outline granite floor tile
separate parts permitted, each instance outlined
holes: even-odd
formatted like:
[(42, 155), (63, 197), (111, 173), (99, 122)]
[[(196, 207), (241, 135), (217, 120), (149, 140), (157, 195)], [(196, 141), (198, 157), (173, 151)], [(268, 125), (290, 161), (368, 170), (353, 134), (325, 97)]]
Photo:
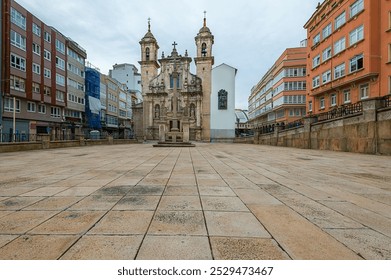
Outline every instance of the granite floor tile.
[(59, 214), (53, 217), (49, 220), (29, 232), (31, 234), (83, 234), (87, 232), (105, 213), (104, 211), (64, 211)]
[(147, 235), (140, 249), (137, 260), (211, 260), (212, 256), (207, 236), (155, 236)]
[(67, 260), (131, 260), (135, 259), (137, 251), (143, 239), (143, 235), (118, 236), (114, 235), (85, 235), (64, 254), (60, 259)]
[(106, 234), (117, 235), (122, 234), (126, 235), (137, 234), (145, 234), (148, 228), (154, 213), (153, 211), (110, 211), (87, 233), (90, 234)]
[(254, 216), (250, 213), (242, 212), (219, 212), (205, 211), (205, 217), (209, 233), (210, 236), (231, 237), (251, 237), (270, 238), (270, 235)]
[(149, 229), (148, 234), (155, 235), (201, 235), (206, 236), (207, 234), (204, 220), (203, 215), (201, 211), (158, 211), (154, 217), (151, 225)]

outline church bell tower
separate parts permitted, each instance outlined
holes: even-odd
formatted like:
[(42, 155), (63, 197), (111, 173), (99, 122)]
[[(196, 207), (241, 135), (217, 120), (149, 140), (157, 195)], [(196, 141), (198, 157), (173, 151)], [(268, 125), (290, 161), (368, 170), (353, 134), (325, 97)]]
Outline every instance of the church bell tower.
[(141, 89), (143, 97), (143, 130), (145, 139), (150, 139), (153, 137), (153, 133), (151, 132), (153, 128), (152, 113), (153, 115), (153, 100), (146, 95), (149, 90), (150, 81), (158, 75), (158, 70), (160, 67), (157, 56), (159, 47), (157, 41), (151, 31), (150, 19), (148, 19), (148, 30), (144, 37), (140, 40), (141, 52), (141, 61), (139, 61), (141, 68)]
[(139, 43), (141, 47), (141, 61), (139, 61), (140, 66), (141, 64), (142, 90), (143, 94), (147, 92), (148, 90), (150, 80), (157, 76), (158, 70), (160, 67), (158, 63), (158, 51), (159, 47), (157, 41), (151, 31), (150, 19), (148, 19), (148, 31)]
[(202, 136), (201, 134), (202, 141), (210, 142), (210, 121), (211, 113), (210, 102), (211, 98), (212, 78), (212, 67), (214, 63), (214, 58), (212, 55), (212, 47), (214, 43), (214, 37), (209, 29), (206, 24), (206, 12), (204, 12), (205, 16), (204, 17), (203, 27), (199, 31), (199, 32), (195, 38), (195, 42), (197, 47), (197, 56), (195, 59), (197, 76), (202, 79), (202, 89), (203, 93), (202, 104)]

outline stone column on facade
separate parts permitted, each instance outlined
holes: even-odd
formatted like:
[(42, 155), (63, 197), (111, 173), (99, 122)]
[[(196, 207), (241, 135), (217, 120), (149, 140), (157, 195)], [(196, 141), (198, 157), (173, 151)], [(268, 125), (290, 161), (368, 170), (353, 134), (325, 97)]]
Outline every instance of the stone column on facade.
[(197, 123), (196, 126), (199, 127), (201, 126), (201, 103), (200, 99), (197, 98), (197, 102), (196, 115), (196, 119)]
[(363, 100), (362, 103), (362, 107), (364, 119), (365, 122), (368, 122), (377, 121), (377, 110), (381, 108), (382, 106), (382, 100), (380, 99), (369, 99), (367, 100)]
[(306, 142), (303, 146), (308, 149), (311, 149), (311, 128), (312, 124), (317, 122), (317, 117), (311, 116), (309, 116), (304, 118), (304, 138), (307, 143)]
[[(377, 120), (378, 109), (382, 108), (382, 100), (377, 98), (375, 99), (362, 100), (363, 119), (365, 123), (369, 123), (371, 122), (374, 124), (368, 124), (368, 125), (365, 130), (363, 128), (363, 131), (367, 131), (368, 135), (367, 136), (368, 138), (372, 138), (372, 144), (371, 142), (372, 149), (371, 153), (373, 154), (377, 154), (378, 153), (379, 139), (379, 135), (377, 125), (378, 118)], [(373, 135), (369, 135), (371, 131), (372, 133), (373, 131)]]
[(148, 126), (151, 127), (153, 126), (153, 103), (151, 99), (149, 102), (149, 107), (148, 118), (149, 118), (148, 122)]

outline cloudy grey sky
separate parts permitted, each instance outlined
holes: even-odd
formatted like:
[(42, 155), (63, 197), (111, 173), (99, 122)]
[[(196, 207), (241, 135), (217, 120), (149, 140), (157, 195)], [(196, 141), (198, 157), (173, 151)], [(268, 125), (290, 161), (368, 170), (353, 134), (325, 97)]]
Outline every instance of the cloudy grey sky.
[(183, 55), (186, 49), (191, 57), (195, 56), (196, 47), (194, 39), (203, 23), (204, 10), (207, 10), (207, 24), (215, 38), (214, 48), (215, 66), (225, 63), (238, 69), (236, 84), (236, 108), (247, 109), (247, 102), (251, 89), (259, 80), (286, 48), (299, 46), (300, 41), (307, 37), (303, 26), (315, 10), (318, 0), (145, 0), (141, 1), (129, 0), (15, 0), (45, 23), (54, 27), (66, 36), (70, 37), (88, 51), (88, 60), (105, 74), (116, 63), (130, 63), (139, 68), (140, 47), (139, 42), (147, 30), (147, 18), (151, 18), (151, 29), (160, 46), (159, 58), (163, 50), (166, 54), (171, 53), (172, 43), (176, 40), (178, 52)]

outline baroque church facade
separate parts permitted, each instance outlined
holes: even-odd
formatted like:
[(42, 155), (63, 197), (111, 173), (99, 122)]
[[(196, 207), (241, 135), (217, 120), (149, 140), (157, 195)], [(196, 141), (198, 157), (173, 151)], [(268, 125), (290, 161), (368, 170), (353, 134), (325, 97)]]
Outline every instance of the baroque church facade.
[[(177, 53), (175, 41), (171, 54), (165, 57), (164, 51), (158, 60), (159, 45), (151, 31), (150, 22), (148, 22), (148, 31), (140, 41), (141, 51), (141, 78), (143, 101), (139, 111), (138, 126), (138, 136), (142, 133), (143, 140), (157, 140), (161, 142), (180, 142), (199, 141), (210, 142), (213, 138), (211, 126), (211, 117), (213, 109), (211, 105), (212, 87), (212, 68), (214, 64), (214, 58), (212, 54), (212, 49), (214, 42), (214, 37), (206, 24), (206, 18), (195, 39), (197, 55), (194, 59), (196, 67), (196, 74), (190, 73), (190, 66), (192, 59), (186, 51), (184, 55)], [(216, 110), (225, 113), (232, 110), (232, 117), (225, 120), (232, 124), (232, 133), (228, 133), (230, 139), (234, 137), (234, 127), (235, 123), (234, 116), (234, 86), (227, 92), (224, 88), (216, 96), (218, 105)], [(234, 71), (236, 76), (236, 68)]]

